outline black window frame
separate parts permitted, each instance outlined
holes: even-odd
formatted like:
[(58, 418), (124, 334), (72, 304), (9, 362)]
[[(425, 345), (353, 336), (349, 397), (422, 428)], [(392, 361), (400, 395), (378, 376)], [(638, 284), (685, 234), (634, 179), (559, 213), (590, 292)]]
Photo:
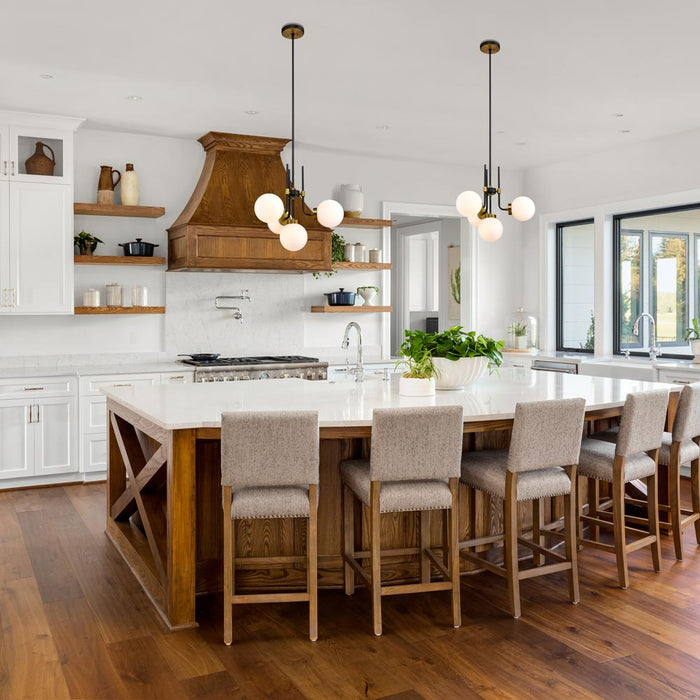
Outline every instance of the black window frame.
[(585, 218), (562, 222), (557, 222), (555, 230), (556, 272), (556, 348), (558, 352), (574, 352), (592, 355), (595, 351), (582, 348), (572, 348), (563, 346), (563, 246), (562, 233), (563, 229), (567, 227), (591, 224), (595, 225), (595, 220), (593, 217)]

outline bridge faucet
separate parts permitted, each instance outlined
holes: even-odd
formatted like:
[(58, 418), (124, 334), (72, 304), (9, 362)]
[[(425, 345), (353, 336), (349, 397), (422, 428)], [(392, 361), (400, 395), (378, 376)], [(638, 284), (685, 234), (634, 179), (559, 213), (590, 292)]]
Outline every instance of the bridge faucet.
[(639, 321), (645, 317), (649, 319), (651, 337), (650, 340), (649, 356), (652, 361), (656, 360), (656, 358), (661, 356), (661, 349), (657, 346), (656, 325), (654, 317), (649, 312), (644, 312), (638, 316), (634, 322), (632, 334), (639, 336)]
[(351, 320), (346, 326), (341, 346), (342, 349), (347, 349), (349, 346), (349, 337), (350, 331), (353, 327), (357, 332), (358, 339), (357, 352), (357, 362), (356, 367), (350, 369), (349, 373), (354, 375), (356, 382), (363, 382), (364, 377), (363, 364), (362, 335), (360, 325)]

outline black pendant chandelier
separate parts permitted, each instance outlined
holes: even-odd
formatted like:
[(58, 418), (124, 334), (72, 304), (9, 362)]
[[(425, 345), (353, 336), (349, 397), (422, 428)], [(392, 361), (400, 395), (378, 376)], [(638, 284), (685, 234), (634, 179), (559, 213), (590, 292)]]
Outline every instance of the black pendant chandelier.
[(273, 232), (280, 235), (280, 241), (285, 250), (296, 251), (302, 249), (306, 244), (308, 238), (306, 229), (294, 218), (297, 207), (307, 215), (316, 216), (319, 223), (328, 228), (334, 228), (340, 224), (344, 216), (343, 207), (336, 201), (331, 199), (322, 201), (316, 209), (312, 209), (305, 203), (304, 174), (304, 166), (301, 167), (301, 189), (296, 188), (295, 153), (295, 41), (304, 35), (304, 28), (301, 24), (291, 23), (283, 26), (281, 32), (283, 37), (291, 40), (291, 94), (292, 98), (291, 143), (291, 167), (286, 165), (286, 178), (285, 201), (275, 194), (267, 193), (257, 198), (254, 207), (255, 214), (262, 221), (268, 224), (268, 228)]
[(484, 164), (484, 173), (483, 196), (474, 191), (464, 191), (457, 197), (456, 208), (461, 215), (468, 218), (471, 224), (478, 227), (478, 233), (485, 240), (490, 242), (498, 240), (503, 232), (503, 225), (494, 212), (493, 198), (497, 195), (497, 205), (499, 210), (506, 212), (519, 221), (527, 221), (533, 217), (535, 212), (535, 205), (532, 199), (526, 196), (518, 196), (504, 208), (501, 203), (500, 167), (497, 168), (497, 187), (493, 186), (491, 181), (492, 173), (492, 92), (491, 61), (492, 55), (500, 51), (500, 42), (493, 40), (484, 40), (480, 45), (481, 52), (488, 54), (489, 66), (489, 124), (488, 165)]

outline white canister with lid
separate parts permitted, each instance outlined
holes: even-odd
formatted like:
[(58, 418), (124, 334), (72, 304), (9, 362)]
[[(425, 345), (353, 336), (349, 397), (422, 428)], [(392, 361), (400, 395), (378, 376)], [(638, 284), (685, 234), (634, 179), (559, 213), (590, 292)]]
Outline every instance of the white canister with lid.
[(364, 207), (364, 197), (362, 187), (358, 184), (341, 184), (341, 202), (346, 217), (355, 218), (360, 217)]
[(355, 262), (367, 262), (366, 255), (366, 246), (359, 242), (355, 244)]
[(97, 289), (91, 288), (83, 292), (83, 306), (88, 307), (100, 307), (100, 291)]
[(121, 285), (115, 282), (106, 285), (106, 307), (119, 307), (123, 306), (123, 290)]
[(356, 258), (355, 257), (355, 245), (350, 243), (346, 243), (344, 247), (344, 261), (354, 262)]
[(382, 263), (382, 249), (369, 249), (369, 263)]
[(137, 307), (144, 307), (148, 305), (147, 294), (147, 287), (140, 285), (131, 287), (131, 300), (132, 306)]

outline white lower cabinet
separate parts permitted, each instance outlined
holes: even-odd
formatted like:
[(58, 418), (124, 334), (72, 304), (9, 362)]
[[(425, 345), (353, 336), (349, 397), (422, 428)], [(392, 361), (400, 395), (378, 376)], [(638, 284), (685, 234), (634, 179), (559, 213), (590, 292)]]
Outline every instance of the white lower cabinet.
[(76, 378), (68, 377), (50, 381), (44, 384), (33, 379), (4, 381), (0, 393), (0, 478), (3, 488), (28, 485), (32, 483), (48, 483), (57, 475), (65, 476), (71, 481), (79, 470), (77, 439), (78, 410)]
[(658, 375), (658, 382), (679, 384), (683, 385), (690, 384), (700, 381), (700, 372), (686, 371), (667, 370), (659, 368)]

